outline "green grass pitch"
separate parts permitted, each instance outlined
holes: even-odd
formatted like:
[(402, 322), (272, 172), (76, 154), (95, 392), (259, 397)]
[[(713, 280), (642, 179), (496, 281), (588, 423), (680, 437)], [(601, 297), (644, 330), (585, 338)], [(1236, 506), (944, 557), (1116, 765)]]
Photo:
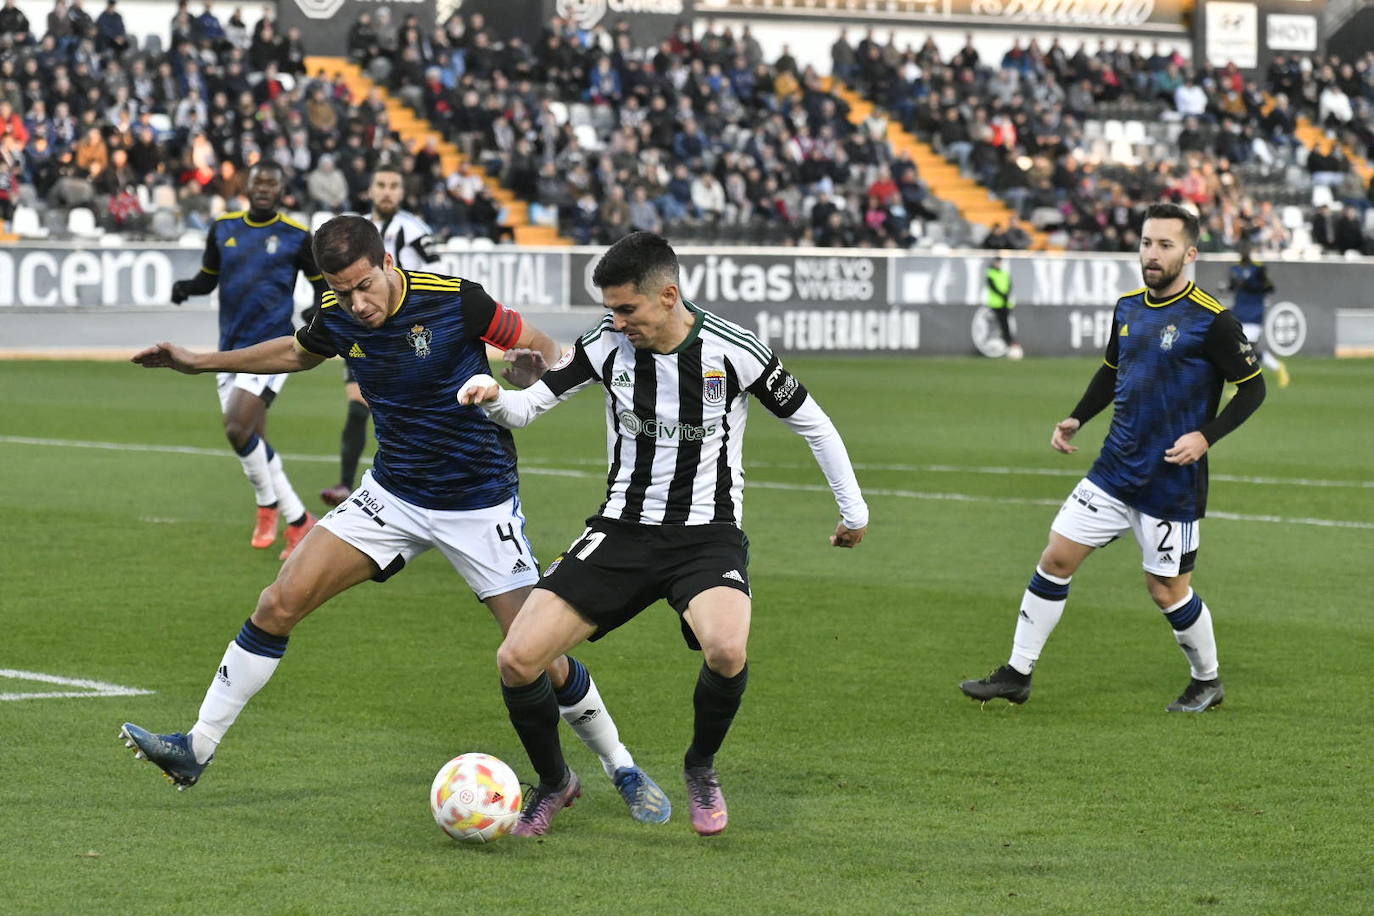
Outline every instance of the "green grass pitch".
[[(1048, 449), (1049, 429), (1078, 400), (1094, 360), (796, 360), (789, 361), (844, 433), (874, 514), (868, 540), (855, 552), (828, 547), (836, 509), (804, 442), (755, 406), (746, 452), (755, 598), (750, 691), (718, 762), (732, 818), (726, 835), (706, 842), (692, 834), (679, 770), (697, 665), (665, 604), (582, 652), (632, 749), (679, 808), (661, 828), (635, 824), (585, 748), (566, 745), (588, 791), (544, 839), (466, 848), (449, 841), (430, 820), (425, 793), (438, 766), (461, 751), (491, 752), (531, 776), (496, 689), (497, 629), (451, 569), (433, 552), (386, 585), (365, 584), (324, 607), (299, 627), (277, 676), (241, 716), (200, 785), (180, 794), (115, 740), (124, 719), (165, 731), (189, 728), (214, 667), (276, 568), (275, 552), (250, 550), (251, 493), (218, 428), (213, 381), (102, 363), (0, 363), (0, 668), (137, 687), (149, 695), (0, 701), (0, 816), (5, 842), (0, 912), (451, 913), (851, 913), (1368, 912), (1374, 899), (1371, 560), (1374, 555), (1374, 362), (1295, 361), (1293, 384), (1212, 453), (1213, 488), (1195, 583), (1215, 615), (1228, 701), (1204, 717), (1164, 714), (1188, 678), (1186, 663), (1145, 592), (1133, 542), (1105, 548), (1081, 570), (1026, 707), (973, 704), (955, 685), (1006, 660), (1018, 602), (1058, 504), (1095, 455), (1107, 418), (1089, 424), (1072, 458)], [(546, 563), (577, 534), (604, 494), (602, 399), (589, 391), (519, 435), (530, 535)], [(344, 397), (336, 365), (292, 378), (272, 412), (270, 435), (307, 502), (334, 480)], [(0, 677), (0, 694), (63, 690), (35, 681)]]

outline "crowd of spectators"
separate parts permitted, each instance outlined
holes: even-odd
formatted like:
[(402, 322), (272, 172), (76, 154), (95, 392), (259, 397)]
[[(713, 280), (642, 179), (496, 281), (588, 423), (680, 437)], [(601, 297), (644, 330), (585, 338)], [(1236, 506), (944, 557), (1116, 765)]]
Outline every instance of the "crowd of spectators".
[[(79, 0), (56, 0), (41, 39), (12, 0), (0, 10), (0, 216), (26, 198), (56, 211), (89, 206), (108, 228), (173, 236), (184, 227), (201, 229), (221, 211), (242, 208), (247, 167), (266, 157), (284, 165), (288, 208), (303, 211), (366, 209), (367, 174), (382, 160), (399, 162), (406, 174), (407, 204), (441, 234), (501, 236), (505, 218), (480, 173), (493, 175), (530, 205), (530, 217), (585, 243), (607, 243), (638, 227), (696, 240), (832, 246), (909, 246), (958, 221), (923, 181), (916, 164), (890, 147), (881, 118), (855, 124), (844, 100), (787, 51), (768, 62), (750, 30), (710, 25), (698, 36), (684, 23), (656, 47), (639, 47), (623, 22), (586, 29), (556, 18), (534, 44), (492, 32), (480, 13), (456, 13), (436, 28), (424, 29), (414, 14), (396, 21), (385, 5), (362, 12), (348, 33), (348, 53), (378, 82), (430, 120), (465, 153), (463, 167), (446, 173), (436, 141), (409, 150), (392, 129), (380, 92), (355, 100), (343, 80), (308, 74), (300, 33), (280, 30), (269, 7), (250, 28), (240, 7), (222, 21), (209, 1), (196, 13), (182, 0), (167, 41), (137, 42), (127, 34), (114, 0), (93, 20)], [(1018, 215), (1073, 249), (1132, 250), (1147, 202), (1167, 198), (1194, 204), (1204, 218), (1203, 249), (1228, 250), (1244, 238), (1270, 249), (1288, 246), (1292, 229), (1255, 177), (1286, 169), (1330, 192), (1327, 209), (1314, 208), (1309, 237), (1317, 245), (1368, 247), (1361, 224), (1374, 192), (1358, 186), (1343, 146), (1374, 152), (1374, 54), (1353, 63), (1277, 57), (1260, 86), (1231, 67), (1193, 71), (1178, 54), (1098, 41), (1096, 48), (1015, 43), (996, 64), (982, 60), (971, 39), (946, 62), (932, 40), (901, 50), (869, 33), (853, 44), (842, 30), (832, 50), (833, 72), (1004, 198)], [(1103, 154), (1099, 122), (1113, 111), (1150, 121), (1159, 143), (1137, 163)], [(1300, 112), (1329, 128), (1331, 142), (1309, 152), (1294, 137)], [(1027, 247), (1031, 237), (1016, 219), (981, 240), (996, 247)]]
[(676, 237), (833, 246), (907, 246), (920, 234), (921, 222), (942, 215), (911, 160), (895, 157), (882, 132), (851, 123), (845, 102), (825, 90), (821, 77), (786, 55), (770, 65), (749, 30), (709, 29), (697, 38), (685, 24), (656, 47), (637, 47), (625, 23), (586, 29), (556, 18), (536, 45), (492, 34), (480, 13), (454, 17), (430, 35), (403, 29), (398, 40), (383, 39), (379, 14), (363, 13), (349, 35), (352, 57), (453, 139), (465, 154), (530, 203), (533, 220), (557, 226), (579, 243), (612, 241), (630, 229), (668, 230)]
[[(1374, 182), (1364, 188), (1342, 151), (1346, 145), (1374, 157), (1374, 53), (1351, 63), (1279, 56), (1268, 69), (1264, 88), (1231, 65), (1194, 69), (1176, 52), (1116, 42), (1081, 43), (1070, 53), (1057, 38), (1047, 47), (1016, 41), (998, 62), (982, 60), (971, 39), (946, 61), (932, 40), (900, 51), (891, 37), (881, 45), (872, 30), (852, 45), (843, 31), (832, 48), (833, 71), (1008, 202), (1022, 217), (1033, 217), (1069, 249), (1134, 250), (1144, 206), (1163, 198), (1196, 206), (1204, 222), (1203, 250), (1231, 250), (1244, 238), (1269, 251), (1288, 248), (1295, 228), (1274, 203), (1281, 185), (1307, 195), (1313, 184), (1329, 186), (1344, 218), (1360, 217), (1374, 201)], [(1119, 148), (1096, 144), (1103, 120), (1125, 114), (1151, 124), (1159, 141), (1142, 160), (1131, 164), (1114, 155)], [(1328, 129), (1329, 140), (1309, 152), (1295, 137), (1299, 113)], [(1334, 234), (1312, 225), (1311, 240), (1329, 251), (1354, 242), (1348, 231), (1338, 244)], [(1371, 249), (1366, 238), (1355, 250)]]
[[(434, 146), (411, 151), (392, 130), (380, 91), (356, 100), (342, 79), (307, 74), (300, 30), (279, 28), (270, 6), (250, 28), (240, 7), (222, 21), (209, 1), (195, 14), (183, 0), (171, 22), (167, 50), (154, 38), (141, 47), (127, 34), (115, 0), (93, 21), (79, 0), (56, 0), (40, 39), (12, 0), (0, 12), (0, 215), (7, 219), (22, 202), (55, 214), (55, 227), (70, 208), (89, 208), (105, 229), (174, 238), (185, 229), (201, 230), (221, 212), (246, 208), (244, 190), (248, 169), (259, 160), (281, 163), (287, 180), (283, 207), (297, 212), (365, 210), (368, 173), (382, 160), (403, 163), (419, 209), (434, 188), (447, 189), (452, 179), (442, 173)], [(456, 195), (453, 206), (429, 208), (441, 231), (498, 236), (499, 210), (480, 183), (477, 190)]]

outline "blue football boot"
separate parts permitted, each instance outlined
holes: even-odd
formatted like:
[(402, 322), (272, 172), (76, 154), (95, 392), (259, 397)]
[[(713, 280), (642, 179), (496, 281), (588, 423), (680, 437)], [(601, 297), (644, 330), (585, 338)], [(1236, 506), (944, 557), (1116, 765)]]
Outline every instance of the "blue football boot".
[(635, 820), (646, 823), (663, 823), (669, 820), (671, 813), (671, 804), (667, 796), (655, 782), (638, 766), (616, 768), (612, 779), (617, 789), (627, 804), (631, 815)]
[(125, 740), (126, 747), (135, 748), (135, 758), (148, 760), (158, 766), (180, 792), (196, 784), (204, 770), (214, 760), (213, 755), (204, 763), (198, 763), (192, 750), (190, 736), (179, 733), (167, 734), (154, 734), (132, 723), (123, 723), (118, 736)]

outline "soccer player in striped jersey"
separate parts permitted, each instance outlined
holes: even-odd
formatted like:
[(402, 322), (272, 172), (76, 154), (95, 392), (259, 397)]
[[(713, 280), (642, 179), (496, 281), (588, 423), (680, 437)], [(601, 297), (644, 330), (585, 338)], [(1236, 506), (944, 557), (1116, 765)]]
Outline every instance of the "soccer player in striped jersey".
[[(298, 622), (338, 593), (368, 580), (385, 581), (431, 546), (442, 552), (506, 631), (538, 576), (538, 565), (525, 534), (513, 445), (508, 432), (456, 398), (461, 383), (487, 365), (486, 347), (533, 349), (551, 357), (557, 351), (552, 340), (469, 280), (398, 269), (374, 226), (361, 216), (339, 216), (320, 227), (314, 242), (314, 252), (331, 289), (309, 327), (243, 350), (199, 355), (165, 342), (138, 353), (133, 360), (147, 367), (167, 367), (189, 374), (211, 370), (274, 373), (307, 370), (338, 354), (348, 361), (375, 412), (378, 458), (351, 496), (325, 516), (286, 562), (225, 654), (189, 734), (159, 735), (127, 722), (120, 733), (182, 789), (195, 783), (244, 705), (271, 677)], [(633, 761), (583, 664), (562, 654), (549, 660), (563, 717), (598, 756), (637, 821), (664, 822), (671, 812), (667, 797)], [(528, 383), (527, 367), (516, 365), (506, 375), (515, 383)]]
[[(384, 247), (399, 268), (411, 271), (432, 271), (437, 259), (436, 244), (430, 228), (422, 219), (401, 207), (405, 195), (402, 172), (394, 165), (382, 165), (374, 171), (369, 188), (371, 207), (370, 219), (382, 235)], [(340, 483), (321, 491), (320, 498), (328, 506), (337, 506), (353, 491), (358, 465), (365, 446), (370, 410), (351, 369), (345, 366), (347, 413), (340, 444)]]
[[(190, 296), (207, 294), (219, 286), (219, 346), (222, 351), (244, 348), (293, 333), (294, 293), (297, 272), (304, 274), (320, 295), (327, 288), (314, 262), (309, 229), (277, 211), (283, 192), (283, 172), (278, 164), (266, 160), (250, 169), (247, 190), (251, 209), (222, 214), (209, 231), (200, 272), (192, 279), (173, 283), (171, 301), (179, 305)], [(296, 493), (266, 435), (267, 411), (285, 383), (285, 373), (219, 372), (217, 384), (225, 433), (254, 490), (258, 510), (250, 545), (261, 550), (271, 547), (278, 535), (279, 517), (287, 519), (286, 544), (280, 558), (285, 559), (315, 522)]]
[[(1147, 209), (1139, 246), (1144, 286), (1119, 299), (1104, 360), (1076, 408), (1052, 430), (1051, 447), (1067, 455), (1078, 450), (1070, 442), (1084, 423), (1113, 403), (1114, 415), (1098, 458), (1062, 506), (1021, 603), (1009, 662), (982, 679), (963, 681), (962, 692), (983, 702), (1000, 697), (1019, 704), (1029, 699), (1032, 673), (1043, 647), (1063, 612), (1072, 576), (1092, 551), (1130, 532), (1142, 550), (1146, 589), (1165, 617), (1190, 666), (1190, 682), (1168, 711), (1202, 712), (1220, 705), (1224, 698), (1210, 610), (1191, 585), (1207, 497), (1209, 448), (1247, 419), (1264, 401), (1265, 385), (1257, 359), (1237, 317), (1188, 279), (1185, 270), (1197, 257), (1198, 220), (1191, 212), (1173, 204), (1156, 204)], [(1218, 415), (1218, 407), (1225, 382), (1237, 384), (1237, 394)]]
[(588, 386), (599, 385), (607, 399), (607, 441), (611, 458), (607, 499), (566, 552), (552, 563), (518, 615), (497, 655), (505, 701), (540, 782), (528, 797), (516, 834), (544, 834), (555, 814), (580, 794), (580, 781), (565, 764), (558, 738), (556, 690), (544, 673), (550, 662), (586, 639), (598, 639), (664, 597), (679, 614), (687, 643), (704, 654), (694, 694), (694, 732), (683, 762), (695, 831), (714, 835), (726, 828), (727, 812), (713, 760), (740, 705), (747, 679), (747, 643), (751, 610), (746, 537), (741, 529), (743, 484), (742, 443), (750, 395), (807, 440), (839, 504), (841, 518), (829, 540), (834, 547), (855, 547), (865, 536), (869, 516), (843, 442), (834, 425), (803, 386), (753, 334), (681, 298), (677, 257), (665, 239), (638, 231), (608, 248), (592, 275), (610, 313), (575, 344), (541, 380), (524, 391), (501, 390), (489, 376), (477, 376), (459, 390), (461, 403), (481, 403), (496, 423), (517, 429)]

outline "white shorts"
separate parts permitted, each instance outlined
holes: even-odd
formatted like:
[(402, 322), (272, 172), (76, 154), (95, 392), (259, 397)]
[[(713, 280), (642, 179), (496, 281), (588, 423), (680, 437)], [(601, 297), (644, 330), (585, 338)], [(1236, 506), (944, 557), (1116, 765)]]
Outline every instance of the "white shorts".
[(1172, 577), (1192, 571), (1199, 543), (1199, 521), (1182, 522), (1151, 517), (1111, 496), (1085, 477), (1065, 501), (1050, 529), (1074, 542), (1095, 548), (1105, 546), (1130, 529), (1142, 551), (1142, 564), (1145, 571), (1164, 577)]
[[(234, 389), (241, 389), (264, 399), (270, 403), (283, 387), (287, 377), (286, 373), (267, 375), (244, 373), (221, 373), (216, 376), (218, 394), (222, 413), (228, 412), (229, 401)], [(270, 391), (270, 395), (264, 394)]]
[(518, 496), (490, 508), (464, 511), (430, 510), (409, 503), (379, 485), (369, 468), (357, 489), (317, 523), (371, 558), (381, 571), (376, 580), (384, 581), (429, 548), (438, 548), (481, 600), (535, 584), (539, 577), (539, 565), (524, 532), (525, 522)]
[(1259, 343), (1262, 335), (1263, 325), (1259, 323), (1242, 323), (1243, 332), (1248, 340), (1253, 344)]

